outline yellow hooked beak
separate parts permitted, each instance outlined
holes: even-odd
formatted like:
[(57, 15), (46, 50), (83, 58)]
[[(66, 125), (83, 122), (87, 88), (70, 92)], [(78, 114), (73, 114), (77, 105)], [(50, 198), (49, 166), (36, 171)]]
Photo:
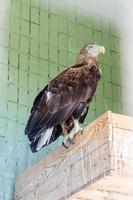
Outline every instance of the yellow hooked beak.
[(99, 47), (99, 52), (103, 54), (105, 53), (105, 48), (102, 46)]

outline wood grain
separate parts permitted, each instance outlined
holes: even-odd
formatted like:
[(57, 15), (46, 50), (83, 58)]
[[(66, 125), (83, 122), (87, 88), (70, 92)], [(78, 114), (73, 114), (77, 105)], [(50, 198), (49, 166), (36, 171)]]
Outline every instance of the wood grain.
[(102, 178), (93, 184), (92, 184), (88, 186), (84, 189), (68, 198), (68, 200), (105, 200), (132, 200), (133, 198), (133, 179), (125, 177), (126, 176), (119, 176), (115, 174), (107, 176), (106, 176)]
[[(85, 128), (82, 135), (78, 133), (75, 138), (75, 144), (71, 146), (68, 150), (61, 146), (55, 151), (50, 154), (45, 158), (36, 164), (30, 169), (25, 172), (16, 179), (16, 185), (14, 199), (17, 200), (30, 200), (28, 199), (37, 200), (60, 200), (67, 199), (73, 196), (74, 200), (76, 197), (73, 195), (76, 193), (83, 190), (83, 188), (89, 187), (93, 185), (99, 181), (97, 180), (102, 180), (106, 177), (113, 177), (114, 171), (116, 177), (122, 176), (128, 176), (133, 174), (129, 172), (133, 166), (133, 146), (131, 149), (130, 147), (133, 142), (132, 125), (129, 118), (122, 115), (114, 114), (109, 111), (104, 114)], [(129, 128), (125, 125), (128, 120)], [(123, 125), (120, 128), (120, 123)], [(133, 120), (131, 117), (131, 121)]]

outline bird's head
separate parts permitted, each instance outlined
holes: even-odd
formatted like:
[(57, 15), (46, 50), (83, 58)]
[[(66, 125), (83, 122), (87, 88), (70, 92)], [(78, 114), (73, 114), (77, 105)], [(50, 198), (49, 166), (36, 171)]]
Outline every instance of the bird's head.
[(87, 56), (92, 56), (96, 58), (97, 58), (99, 54), (104, 54), (105, 52), (105, 48), (102, 46), (95, 43), (94, 44), (90, 43), (84, 46), (84, 47), (80, 52), (77, 58), (77, 64), (78, 64), (84, 61), (89, 57)]
[(86, 52), (87, 53), (95, 57), (96, 57), (100, 54), (104, 54), (105, 52), (105, 48), (104, 47), (97, 44), (87, 44), (84, 48)]

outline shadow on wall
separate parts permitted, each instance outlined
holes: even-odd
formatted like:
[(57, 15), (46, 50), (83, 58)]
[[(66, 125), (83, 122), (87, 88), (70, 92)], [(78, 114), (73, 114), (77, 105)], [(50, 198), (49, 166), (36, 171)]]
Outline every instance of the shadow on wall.
[(120, 59), (119, 44), (119, 34), (110, 22), (105, 18), (91, 14), (91, 16), (87, 16), (85, 10), (79, 16), (79, 11), (77, 7), (61, 9), (56, 5), (48, 3), (40, 2), (33, 0), (29, 1), (19, 0), (12, 0), (10, 8), (10, 15), (3, 10), (1, 14), (10, 16), (10, 23), (9, 28), (0, 27), (1, 33), (6, 29), (6, 35), (9, 40), (9, 44), (5, 47), (8, 39), (1, 41), (0, 46), (0, 52), (2, 52), (2, 59), (0, 59), (0, 85), (1, 89), (0, 100), (1, 104), (0, 113), (0, 145), (2, 150), (0, 152), (0, 184), (4, 182), (3, 187), (0, 191), (0, 199), (10, 199), (13, 195), (13, 188), (15, 176), (19, 174), (24, 170), (32, 165), (48, 153), (56, 148), (60, 143), (60, 139), (50, 146), (35, 154), (31, 153), (28, 147), (28, 141), (24, 134), (24, 129), (27, 118), (34, 99), (36, 95), (44, 86), (48, 82), (56, 75), (67, 67), (74, 64), (78, 53), (85, 43), (92, 42), (97, 42), (105, 46), (106, 50), (106, 55), (99, 59), (102, 67), (103, 76), (98, 89), (96, 97), (92, 103), (90, 108), (90, 112), (86, 120), (85, 124), (93, 120), (107, 110), (111, 110), (114, 112), (121, 112), (122, 109), (121, 94)]

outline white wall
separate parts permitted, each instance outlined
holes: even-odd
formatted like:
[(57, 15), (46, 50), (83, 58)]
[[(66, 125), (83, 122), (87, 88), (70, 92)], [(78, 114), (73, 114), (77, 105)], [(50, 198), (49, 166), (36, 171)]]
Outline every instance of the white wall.
[(124, 112), (129, 115), (132, 115), (133, 117), (133, 1), (131, 0), (125, 0), (127, 1), (122, 0), (118, 0), (119, 9), (118, 10), (118, 25), (121, 31), (121, 36), (122, 38), (121, 43), (122, 59), (122, 63), (123, 71), (125, 71), (126, 72), (122, 74), (122, 80), (125, 87), (125, 88), (123, 91), (123, 100), (125, 103)]

